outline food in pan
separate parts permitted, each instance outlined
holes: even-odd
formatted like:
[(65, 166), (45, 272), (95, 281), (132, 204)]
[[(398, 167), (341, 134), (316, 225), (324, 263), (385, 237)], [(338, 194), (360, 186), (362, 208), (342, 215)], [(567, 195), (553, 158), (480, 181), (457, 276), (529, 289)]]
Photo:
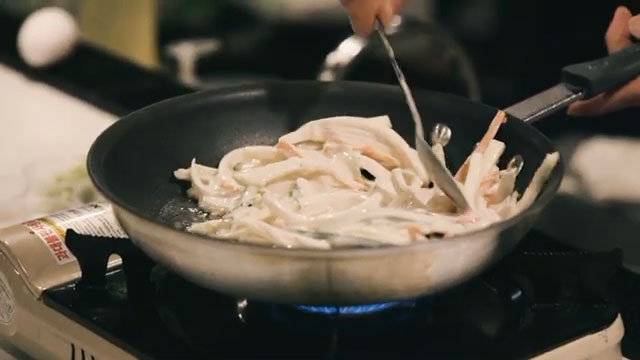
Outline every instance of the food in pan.
[[(521, 197), (514, 187), (520, 168), (516, 163), (501, 170), (497, 165), (506, 145), (494, 138), (506, 115), (500, 111), (491, 123), (488, 130), (455, 176), (471, 208), (467, 213), (456, 213), (451, 201), (430, 179), (416, 152), (392, 128), (390, 119), (386, 116), (370, 118), (344, 116), (327, 118), (308, 122), (296, 130), (281, 137), (275, 146), (260, 145), (238, 148), (225, 155), (216, 168), (199, 164), (195, 158), (189, 167), (176, 170), (174, 174), (177, 179), (191, 182), (188, 195), (197, 200), (199, 208), (208, 213), (207, 220), (191, 224), (188, 228), (190, 232), (236, 241), (290, 248), (327, 249), (356, 246), (401, 246), (473, 231), (507, 219), (530, 207), (559, 159), (558, 153), (547, 154)], [(434, 144), (433, 149), (442, 162), (446, 162), (441, 144)]]

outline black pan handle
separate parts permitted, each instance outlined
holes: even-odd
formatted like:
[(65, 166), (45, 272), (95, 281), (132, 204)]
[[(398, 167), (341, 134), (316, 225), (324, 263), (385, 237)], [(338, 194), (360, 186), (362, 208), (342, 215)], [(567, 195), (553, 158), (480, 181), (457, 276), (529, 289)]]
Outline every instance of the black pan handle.
[(640, 75), (640, 43), (636, 43), (628, 47), (613, 53), (606, 57), (599, 59), (567, 66), (562, 69), (562, 82), (557, 85), (505, 109), (507, 113), (526, 122), (533, 122), (564, 109), (574, 102), (583, 99), (587, 99), (604, 92), (612, 90)]
[(562, 69), (562, 81), (567, 85), (583, 93), (583, 98), (587, 99), (596, 95), (616, 88), (631, 80), (640, 74), (640, 43), (636, 43), (628, 47), (613, 53), (606, 57), (599, 59), (567, 66)]

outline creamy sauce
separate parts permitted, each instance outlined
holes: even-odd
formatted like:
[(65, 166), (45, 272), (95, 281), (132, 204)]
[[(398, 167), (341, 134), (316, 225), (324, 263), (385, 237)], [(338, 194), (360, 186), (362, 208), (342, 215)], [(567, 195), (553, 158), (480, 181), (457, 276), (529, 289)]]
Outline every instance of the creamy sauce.
[[(166, 212), (175, 226), (193, 232), (227, 239), (288, 248), (298, 247), (328, 249), (345, 246), (400, 246), (449, 236), (485, 227), (521, 212), (532, 204), (558, 161), (558, 153), (548, 154), (521, 199), (513, 187), (521, 166), (511, 166), (500, 170), (497, 165), (506, 146), (493, 138), (498, 121), (483, 139), (485, 146), (478, 147), (465, 162), (465, 173), (456, 178), (472, 210), (462, 215), (454, 213), (451, 201), (431, 180), (416, 153), (392, 128), (388, 117), (363, 118), (343, 116), (312, 121), (281, 137), (275, 146), (252, 146), (236, 149), (224, 156), (217, 168), (201, 165), (194, 160), (189, 168), (177, 169), (174, 176), (191, 184), (188, 194), (198, 204), (172, 204)], [(437, 152), (444, 164), (444, 152), (436, 147)], [(312, 236), (314, 232), (336, 235), (332, 236)]]

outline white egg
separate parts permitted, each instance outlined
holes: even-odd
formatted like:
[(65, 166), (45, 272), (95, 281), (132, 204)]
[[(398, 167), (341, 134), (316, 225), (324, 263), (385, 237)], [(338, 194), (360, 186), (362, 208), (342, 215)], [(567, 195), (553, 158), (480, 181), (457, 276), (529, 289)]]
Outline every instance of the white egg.
[(56, 7), (46, 7), (36, 11), (28, 16), (21, 26), (17, 39), (17, 47), (20, 54), (24, 61), (31, 66), (36, 67), (41, 67), (48, 66), (66, 57), (73, 49), (78, 41), (79, 33), (77, 25), (73, 17), (66, 10)]

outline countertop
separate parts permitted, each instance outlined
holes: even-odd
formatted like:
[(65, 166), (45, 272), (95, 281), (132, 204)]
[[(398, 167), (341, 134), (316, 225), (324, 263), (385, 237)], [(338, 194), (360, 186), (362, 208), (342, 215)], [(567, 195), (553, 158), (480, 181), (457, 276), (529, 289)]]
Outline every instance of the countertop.
[(97, 199), (97, 194), (93, 189), (87, 176), (84, 164), (87, 151), (98, 134), (121, 116), (155, 102), (193, 91), (162, 71), (152, 71), (95, 47), (82, 43), (65, 59), (59, 63), (44, 69), (31, 68), (22, 61), (17, 52), (15, 42), (18, 27), (21, 21), (0, 12), (0, 114), (0, 185), (0, 227), (4, 227), (42, 215), (75, 206)]
[(0, 124), (0, 184), (0, 227), (4, 227), (55, 211), (81, 204), (83, 200), (88, 201), (96, 199), (96, 195), (91, 188), (84, 170), (84, 160), (89, 147), (97, 135), (117, 119), (116, 115), (109, 113), (58, 90), (50, 85), (27, 78), (22, 74), (0, 63), (0, 104), (2, 120)]

